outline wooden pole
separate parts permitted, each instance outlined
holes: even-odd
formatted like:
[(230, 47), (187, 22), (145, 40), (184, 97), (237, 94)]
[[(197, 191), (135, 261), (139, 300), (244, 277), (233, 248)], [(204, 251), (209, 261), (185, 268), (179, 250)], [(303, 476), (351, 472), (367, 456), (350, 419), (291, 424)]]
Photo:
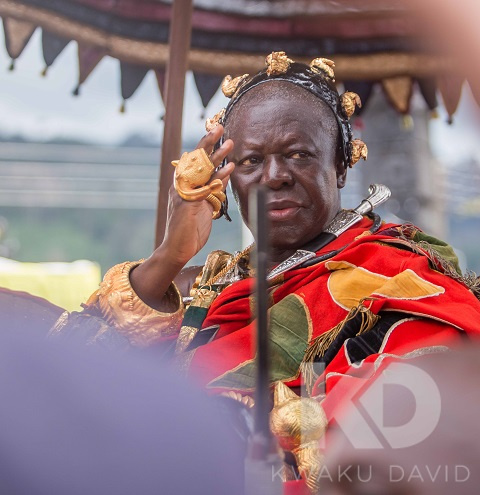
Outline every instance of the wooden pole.
[(169, 38), (169, 56), (166, 73), (165, 104), (165, 116), (160, 169), (159, 187), (156, 224), (155, 247), (159, 246), (164, 239), (169, 189), (173, 179), (174, 169), (171, 165), (171, 161), (179, 158), (181, 151), (182, 120), (185, 80), (185, 76), (188, 66), (188, 53), (190, 48), (191, 30), (191, 22), (193, 7), (193, 0), (173, 0)]

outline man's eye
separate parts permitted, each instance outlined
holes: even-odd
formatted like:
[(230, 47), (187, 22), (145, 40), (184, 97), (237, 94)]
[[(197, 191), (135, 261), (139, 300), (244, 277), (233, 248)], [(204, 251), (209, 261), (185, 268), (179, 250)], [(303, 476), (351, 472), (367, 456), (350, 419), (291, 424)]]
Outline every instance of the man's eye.
[(310, 157), (311, 155), (311, 154), (305, 151), (295, 151), (289, 155), (290, 158), (297, 159), (305, 159)]
[(262, 157), (252, 156), (244, 159), (239, 162), (239, 165), (256, 165), (260, 163), (261, 163), (262, 159), (260, 158)]

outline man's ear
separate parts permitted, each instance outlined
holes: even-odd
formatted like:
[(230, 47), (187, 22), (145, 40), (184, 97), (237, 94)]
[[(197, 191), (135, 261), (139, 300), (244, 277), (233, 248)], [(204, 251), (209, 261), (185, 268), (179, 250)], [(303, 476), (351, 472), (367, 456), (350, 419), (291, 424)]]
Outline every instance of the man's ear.
[(346, 184), (347, 176), (347, 169), (344, 164), (343, 157), (343, 153), (341, 152), (337, 152), (336, 163), (337, 186), (338, 190), (339, 189), (343, 188)]
[(344, 168), (343, 163), (342, 164), (342, 172), (340, 173), (337, 172), (337, 188), (339, 189), (343, 188), (346, 184), (347, 176), (347, 169)]

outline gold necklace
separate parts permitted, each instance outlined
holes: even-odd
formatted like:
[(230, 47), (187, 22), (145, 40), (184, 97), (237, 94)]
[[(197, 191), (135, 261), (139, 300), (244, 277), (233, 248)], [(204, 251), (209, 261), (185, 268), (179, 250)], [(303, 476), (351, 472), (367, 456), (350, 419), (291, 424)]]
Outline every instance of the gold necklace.
[(238, 262), (241, 258), (250, 253), (254, 243), (252, 243), (243, 250), (233, 257), (231, 261), (219, 272), (205, 283), (204, 286), (211, 286), (215, 284), (215, 282), (221, 278), (229, 272)]

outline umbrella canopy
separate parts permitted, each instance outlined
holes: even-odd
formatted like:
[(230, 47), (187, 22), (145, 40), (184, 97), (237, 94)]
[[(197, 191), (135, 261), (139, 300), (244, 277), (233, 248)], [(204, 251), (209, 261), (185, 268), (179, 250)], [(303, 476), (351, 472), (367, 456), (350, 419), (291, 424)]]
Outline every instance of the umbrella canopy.
[[(418, 36), (422, 31), (419, 20), (408, 11), (403, 2), (388, 0), (299, 0), (278, 0), (274, 1), (232, 0), (228, 2), (216, 2), (212, 0), (196, 0), (192, 20), (191, 49), (188, 55), (188, 68), (193, 71), (202, 102), (206, 106), (219, 87), (222, 77), (228, 73), (235, 75), (257, 71), (263, 67), (265, 55), (272, 51), (284, 50), (295, 60), (308, 62), (318, 56), (335, 58), (336, 76), (350, 90), (356, 91), (367, 101), (373, 84), (380, 84), (393, 108), (402, 113), (408, 113), (412, 87), (417, 84), (429, 107), (437, 106), (436, 89), (440, 90), (450, 116), (456, 111), (462, 79), (454, 62)], [(121, 61), (121, 96), (125, 101), (134, 93), (149, 70), (155, 70), (162, 95), (165, 70), (169, 55), (168, 43), (172, 1), (146, 0), (0, 0), (0, 14), (4, 22), (6, 48), (12, 60), (12, 68), (36, 27), (42, 27), (45, 73), (71, 39), (78, 42), (79, 81), (74, 91), (78, 95), (81, 86), (105, 54)]]

